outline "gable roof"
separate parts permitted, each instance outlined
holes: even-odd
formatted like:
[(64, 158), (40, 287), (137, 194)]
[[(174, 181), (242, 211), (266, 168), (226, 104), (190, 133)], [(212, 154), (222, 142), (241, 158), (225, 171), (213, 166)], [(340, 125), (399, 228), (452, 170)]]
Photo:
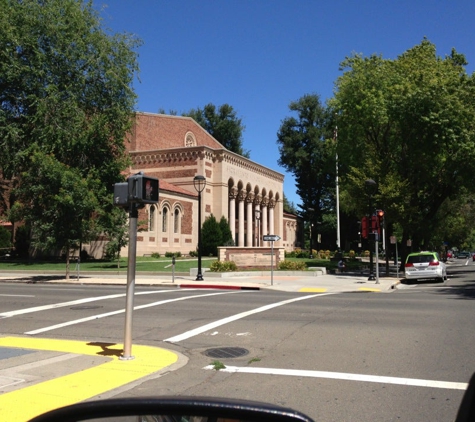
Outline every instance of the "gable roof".
[(135, 118), (132, 132), (129, 137), (130, 144), (126, 142), (126, 147), (129, 152), (176, 148), (182, 148), (188, 146), (206, 146), (215, 149), (225, 149), (222, 145), (197, 123), (196, 121), (189, 117), (137, 112)]
[(172, 184), (163, 179), (159, 179), (159, 188), (160, 192), (162, 191), (166, 191), (171, 193), (180, 194), (192, 197), (197, 197), (198, 193), (197, 192), (193, 192)]

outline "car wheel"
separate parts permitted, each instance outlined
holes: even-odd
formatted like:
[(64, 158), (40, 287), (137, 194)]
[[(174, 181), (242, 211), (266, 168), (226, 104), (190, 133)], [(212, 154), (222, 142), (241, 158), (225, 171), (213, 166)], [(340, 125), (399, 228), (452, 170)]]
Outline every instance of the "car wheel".
[(437, 278), (437, 281), (443, 283), (444, 281), (444, 277), (439, 277), (441, 278)]

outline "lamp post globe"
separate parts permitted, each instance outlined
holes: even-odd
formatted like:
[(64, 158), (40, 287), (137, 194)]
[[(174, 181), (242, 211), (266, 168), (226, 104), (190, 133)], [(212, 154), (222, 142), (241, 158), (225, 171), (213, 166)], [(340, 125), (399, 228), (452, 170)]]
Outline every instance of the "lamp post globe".
[(198, 269), (197, 274), (196, 281), (201, 281), (203, 280), (201, 260), (202, 256), (202, 251), (201, 228), (201, 194), (204, 189), (206, 185), (206, 178), (201, 175), (196, 175), (193, 180), (194, 187), (198, 194)]

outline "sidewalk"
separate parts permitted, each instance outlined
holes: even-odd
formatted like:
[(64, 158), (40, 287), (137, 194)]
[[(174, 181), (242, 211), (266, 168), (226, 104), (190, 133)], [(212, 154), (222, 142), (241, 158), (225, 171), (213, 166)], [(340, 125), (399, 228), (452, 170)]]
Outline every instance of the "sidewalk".
[[(156, 286), (174, 288), (195, 288), (256, 290), (267, 289), (291, 292), (350, 292), (363, 291), (390, 292), (397, 288), (399, 281), (396, 277), (379, 277), (379, 280), (368, 280), (368, 274), (352, 273), (334, 274), (308, 275), (303, 272), (295, 272), (290, 275), (282, 275), (277, 271), (272, 272), (259, 272), (254, 275), (248, 273), (226, 273), (222, 274), (203, 272), (203, 281), (196, 281), (196, 277), (182, 274), (173, 276), (160, 274), (152, 275), (137, 273), (135, 277), (135, 284), (142, 286)], [(47, 283), (113, 285), (127, 285), (127, 274), (95, 274), (81, 273), (78, 277), (75, 273), (70, 275), (70, 279), (66, 280), (63, 274), (45, 274), (8, 272), (0, 275), (0, 282)]]

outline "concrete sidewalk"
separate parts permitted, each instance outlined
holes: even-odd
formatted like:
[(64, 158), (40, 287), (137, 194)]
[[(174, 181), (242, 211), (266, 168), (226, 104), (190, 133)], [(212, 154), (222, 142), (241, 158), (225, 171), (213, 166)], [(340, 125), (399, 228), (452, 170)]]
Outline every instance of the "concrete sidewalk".
[[(198, 288), (221, 289), (241, 289), (254, 290), (267, 289), (294, 292), (352, 292), (361, 291), (392, 292), (400, 282), (396, 277), (381, 277), (377, 280), (368, 280), (368, 275), (357, 273), (310, 275), (294, 273), (290, 275), (282, 275), (276, 272), (259, 272), (254, 275), (247, 273), (232, 273), (220, 274), (205, 272), (203, 275), (204, 281), (196, 281), (196, 276), (182, 275), (149, 275), (142, 273), (137, 273), (135, 277), (135, 285), (140, 286), (156, 286), (172, 288)], [(126, 274), (117, 275), (104, 273), (100, 274), (81, 273), (79, 277), (75, 274), (71, 274), (70, 279), (66, 280), (64, 275), (56, 274), (15, 273), (15, 272), (1, 274), (0, 281), (7, 282), (79, 284), (112, 285), (126, 285), (127, 281)]]

